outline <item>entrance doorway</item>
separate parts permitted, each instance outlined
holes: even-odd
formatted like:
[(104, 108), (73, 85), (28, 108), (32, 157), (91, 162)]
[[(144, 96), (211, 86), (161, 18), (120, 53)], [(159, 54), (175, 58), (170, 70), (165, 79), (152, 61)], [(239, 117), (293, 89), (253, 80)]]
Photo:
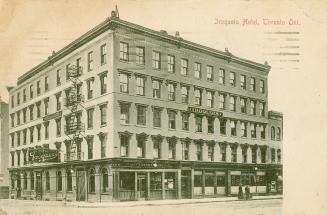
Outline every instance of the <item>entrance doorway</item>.
[(77, 191), (76, 200), (79, 201), (86, 201), (86, 171), (84, 170), (78, 170), (77, 173), (76, 181), (77, 187)]
[(19, 199), (21, 196), (21, 188), (22, 190), (21, 185), (21, 179), (18, 175), (17, 181), (17, 185), (16, 188), (17, 194), (16, 198)]
[(146, 174), (144, 173), (137, 173), (137, 196), (136, 196), (138, 200), (145, 200), (146, 196), (146, 190), (147, 186), (146, 181)]
[(181, 173), (181, 197), (185, 199), (187, 199), (191, 198), (191, 170), (182, 170)]
[(36, 188), (35, 186), (36, 190), (35, 190), (36, 192), (36, 199), (38, 200), (42, 200), (42, 173), (40, 172), (36, 172)]

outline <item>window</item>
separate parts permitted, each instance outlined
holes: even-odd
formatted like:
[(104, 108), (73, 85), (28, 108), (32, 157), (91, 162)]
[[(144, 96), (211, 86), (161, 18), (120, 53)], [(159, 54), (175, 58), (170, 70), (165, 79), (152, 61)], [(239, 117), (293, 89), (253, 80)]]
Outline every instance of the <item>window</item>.
[(188, 72), (188, 60), (186, 59), (181, 59), (181, 75), (187, 76)]
[(102, 134), (101, 136), (99, 135), (100, 142), (101, 148), (101, 158), (105, 158), (106, 156), (106, 135)]
[(196, 159), (200, 161), (201, 159), (202, 161), (202, 144), (201, 143), (197, 143), (196, 146)]
[(26, 145), (27, 141), (27, 129), (24, 129), (23, 132), (23, 144)]
[(207, 81), (213, 81), (213, 67), (208, 65), (207, 68), (207, 75), (206, 73), (207, 77)]
[(225, 84), (225, 70), (223, 69), (219, 69), (218, 83), (221, 84)]
[(33, 143), (34, 141), (34, 127), (30, 127), (29, 130), (30, 128), (30, 143)]
[(41, 139), (41, 125), (40, 124), (36, 126), (37, 130), (37, 140), (40, 141)]
[(265, 126), (264, 125), (260, 125), (260, 137), (263, 139), (265, 139)]
[(189, 143), (185, 141), (183, 141), (182, 144), (182, 160), (189, 160)]
[(59, 111), (61, 110), (61, 106), (62, 100), (61, 93), (57, 93), (59, 94), (56, 94), (56, 110)]
[(128, 43), (122, 42), (120, 42), (120, 60), (124, 61), (128, 61), (129, 53), (128, 54), (129, 50), (129, 46)]
[(214, 104), (213, 96), (213, 92), (209, 91), (207, 91), (207, 107), (208, 107), (212, 108)]
[(33, 118), (33, 113), (34, 105), (30, 105), (29, 107), (30, 113), (30, 120), (32, 121), (34, 117)]
[(67, 177), (66, 175), (67, 179), (67, 190), (68, 192), (73, 190), (73, 179), (72, 174), (70, 170), (67, 171)]
[(14, 155), (16, 154), (12, 153), (11, 154), (11, 166), (14, 166), (15, 164), (15, 159)]
[(168, 72), (174, 73), (175, 71), (175, 56), (171, 55), (168, 55)]
[(245, 122), (241, 122), (240, 124), (241, 128), (241, 137), (247, 137), (247, 126)]
[(93, 159), (93, 143), (94, 139), (93, 136), (91, 136), (85, 139), (87, 140), (88, 159)]
[(92, 108), (90, 109), (88, 109), (87, 112), (87, 127), (88, 129), (92, 129), (93, 127), (93, 117), (94, 109)]
[(176, 129), (176, 112), (174, 111), (168, 111), (168, 117), (169, 119), (168, 124), (169, 122), (168, 127), (170, 129)]
[(195, 64), (194, 62), (194, 77), (198, 79), (202, 78), (201, 77), (201, 64), (196, 62)]
[(88, 185), (89, 183), (88, 189), (90, 193), (95, 193), (95, 170), (93, 169), (92, 168), (89, 172), (89, 181)]
[(182, 103), (188, 103), (188, 87), (184, 86), (181, 86), (181, 95)]
[(50, 176), (49, 172), (46, 172), (46, 191), (50, 191)]
[(202, 100), (201, 90), (200, 89), (196, 89), (194, 90), (195, 98), (195, 105), (201, 106)]
[(86, 81), (87, 85), (87, 99), (92, 99), (93, 97), (93, 85), (94, 79), (93, 77), (91, 78)]
[(235, 73), (236, 72), (230, 72), (230, 85), (232, 86), (236, 86)]
[(194, 187), (202, 187), (203, 185), (203, 176), (202, 171), (194, 171)]
[(137, 123), (138, 125), (142, 125), (145, 126), (146, 124), (146, 111), (147, 107), (146, 106), (138, 105), (137, 106)]
[(265, 91), (265, 87), (264, 80), (260, 80), (260, 84), (259, 91), (260, 93), (264, 93)]
[(104, 193), (109, 191), (109, 185), (108, 176), (108, 172), (107, 168), (103, 168), (101, 172), (102, 180), (101, 179), (102, 185), (101, 184), (102, 192)]
[(48, 76), (46, 76), (44, 80), (44, 83), (45, 91), (48, 91), (49, 89)]
[(222, 135), (226, 135), (226, 120), (224, 119), (220, 119), (220, 134)]
[(232, 136), (236, 136), (237, 135), (236, 128), (236, 122), (233, 120), (231, 120), (230, 123), (231, 134)]
[(20, 131), (18, 131), (16, 132), (17, 138), (17, 146), (20, 146)]
[(143, 65), (145, 64), (145, 51), (144, 47), (136, 47), (136, 64)]
[(242, 147), (242, 161), (243, 163), (247, 163), (247, 147)]
[(20, 105), (20, 93), (18, 91), (17, 96), (17, 105)]
[(61, 136), (61, 118), (57, 118), (59, 119), (56, 119), (56, 136), (59, 137)]
[(273, 125), (271, 128), (271, 140), (275, 140), (275, 128)]
[(230, 96), (230, 110), (232, 111), (236, 111), (236, 97), (234, 96)]
[(226, 100), (226, 95), (224, 94), (219, 94), (219, 109), (225, 109), (225, 108), (226, 104), (225, 106)]
[(121, 157), (125, 157), (128, 156), (129, 144), (129, 136), (127, 135), (122, 134), (121, 136), (120, 134), (120, 155)]
[(208, 133), (213, 134), (214, 132), (214, 118), (212, 117), (207, 117), (208, 127)]
[(129, 112), (130, 104), (128, 103), (120, 103), (120, 123), (123, 124), (128, 124), (129, 122)]
[(35, 182), (34, 178), (34, 174), (32, 171), (30, 174), (30, 181), (31, 185), (30, 183), (31, 190), (34, 190), (34, 183), (35, 185), (34, 180)]
[(274, 163), (275, 162), (276, 154), (276, 150), (273, 148), (271, 148), (271, 162)]
[(261, 102), (259, 104), (259, 108), (260, 116), (265, 116), (265, 104)]
[(106, 44), (105, 44), (100, 47), (101, 61), (101, 65), (105, 64), (106, 62), (106, 56), (107, 52), (106, 48)]
[(187, 113), (182, 113), (182, 130), (187, 130), (185, 131), (189, 130), (189, 114)]
[(253, 115), (257, 114), (256, 113), (256, 105), (255, 101), (251, 100), (250, 103), (250, 113)]
[(26, 102), (27, 99), (26, 90), (25, 88), (23, 91), (23, 102)]
[(107, 91), (107, 72), (102, 73), (99, 77), (100, 79), (100, 91), (101, 95), (105, 94)]
[(208, 158), (210, 161), (214, 161), (214, 145), (213, 144), (209, 144), (208, 147)]
[(136, 93), (137, 95), (141, 95), (144, 96), (145, 94), (145, 79), (142, 77), (136, 77)]
[(17, 116), (16, 119), (17, 117), (17, 125), (20, 125), (20, 111), (18, 111), (16, 112)]
[(106, 125), (107, 121), (107, 105), (105, 104), (106, 105), (101, 105), (100, 107), (101, 125), (102, 126)]
[(175, 85), (172, 83), (168, 83), (168, 100), (173, 101), (175, 101)]
[(20, 151), (16, 151), (17, 155), (17, 165), (20, 166)]
[(246, 99), (245, 98), (241, 98), (240, 100), (241, 108), (241, 113), (246, 113)]
[(126, 74), (121, 73), (119, 74), (120, 84), (120, 92), (127, 93), (128, 93), (128, 75)]
[(62, 175), (60, 171), (58, 171), (57, 174), (57, 191), (62, 191)]
[(49, 109), (49, 98), (46, 98), (44, 101), (44, 114), (47, 115), (48, 115)]
[(231, 162), (237, 162), (237, 145), (232, 145), (231, 148)]
[(14, 121), (15, 117), (14, 113), (10, 115), (11, 117), (11, 127), (14, 127)]
[(15, 95), (11, 96), (11, 107), (14, 108), (14, 96)]
[(161, 150), (161, 145), (159, 141), (155, 139), (153, 141), (153, 157), (156, 158), (160, 158)]
[(50, 121), (44, 123), (44, 128), (45, 132), (44, 130), (45, 134), (45, 139), (49, 139), (49, 122)]
[(161, 90), (160, 81), (156, 80), (152, 80), (153, 96), (153, 98), (159, 99), (161, 96)]
[(252, 153), (252, 163), (257, 163), (257, 148), (254, 147), (253, 146), (251, 151)]
[(145, 154), (145, 139), (140, 137), (138, 138), (137, 139), (137, 157), (142, 158), (144, 158)]
[(260, 147), (261, 157), (261, 163), (266, 163), (266, 151), (267, 149), (262, 147), (261, 149)]
[(37, 102), (36, 104), (37, 108), (37, 116), (38, 118), (41, 117), (41, 102)]
[(93, 69), (93, 52), (92, 51), (88, 53), (87, 58), (87, 65), (88, 71), (92, 71)]
[(26, 115), (27, 111), (27, 108), (24, 108), (22, 112), (23, 112), (23, 123), (26, 123), (27, 119)]
[(277, 151), (277, 162), (280, 163), (281, 161), (281, 151), (279, 148)]
[(250, 82), (250, 89), (251, 91), (255, 91), (255, 78), (253, 77), (251, 77)]
[(279, 142), (281, 139), (281, 131), (280, 127), (277, 127), (276, 138)]
[(61, 85), (61, 71), (59, 68), (56, 72), (56, 85), (59, 86)]
[(153, 51), (152, 54), (152, 67), (155, 69), (160, 69), (161, 67), (161, 58), (160, 54), (161, 56), (160, 52), (156, 51)]
[(250, 123), (250, 126), (251, 138), (256, 138), (256, 124), (252, 123)]
[(175, 159), (176, 151), (176, 146), (175, 142), (171, 141), (170, 143), (169, 141), (168, 155), (168, 159)]
[(66, 67), (66, 81), (70, 79), (70, 64), (67, 64)]
[(13, 149), (15, 140), (14, 137), (14, 133), (12, 133), (10, 134), (11, 138), (11, 146)]
[(202, 116), (198, 115), (196, 117), (195, 115), (196, 130), (196, 132), (202, 132)]
[(159, 108), (153, 108), (153, 127), (159, 127), (157, 128), (161, 127), (161, 109)]
[(240, 78), (240, 84), (241, 88), (245, 90), (246, 88), (246, 76), (245, 75), (241, 75)]
[[(33, 99), (33, 85), (30, 85), (30, 99)], [(12, 108), (13, 106), (13, 97), (12, 99)]]
[(37, 95), (40, 95), (41, 94), (40, 81), (37, 81)]

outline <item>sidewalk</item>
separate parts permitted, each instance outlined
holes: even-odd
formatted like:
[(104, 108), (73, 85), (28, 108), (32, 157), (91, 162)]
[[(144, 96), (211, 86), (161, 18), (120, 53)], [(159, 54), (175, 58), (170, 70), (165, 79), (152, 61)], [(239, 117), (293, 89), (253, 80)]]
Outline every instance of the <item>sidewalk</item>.
[(42, 201), (28, 200), (24, 200), (4, 199), (0, 200), (0, 205), (15, 206), (18, 204), (20, 205), (33, 206), (44, 206), (63, 207), (67, 207), (90, 208), (99, 208), (120, 207), (124, 207), (147, 206), (171, 205), (193, 204), (206, 203), (221, 202), (244, 201), (264, 200), (277, 199), (282, 199), (282, 195), (272, 195), (270, 196), (255, 196), (250, 200), (240, 200), (236, 197), (226, 197), (212, 198), (190, 199), (168, 200), (137, 201), (119, 202), (93, 202), (95, 203), (89, 202), (72, 202), (50, 201)]

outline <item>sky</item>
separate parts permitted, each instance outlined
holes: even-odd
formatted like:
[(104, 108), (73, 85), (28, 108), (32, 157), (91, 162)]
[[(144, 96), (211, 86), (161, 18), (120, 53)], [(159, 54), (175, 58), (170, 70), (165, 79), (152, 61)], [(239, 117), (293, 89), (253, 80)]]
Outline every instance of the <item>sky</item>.
[[(269, 108), (284, 113), (284, 142), (285, 214), (290, 214), (291, 209), (300, 214), (314, 214), (314, 210), (327, 211), (327, 206), (323, 204), (327, 197), (327, 184), (322, 182), (327, 180), (327, 161), (326, 130), (327, 106), (326, 91), (327, 75), (322, 66), (326, 64), (327, 43), (324, 37), (327, 31), (326, 1), (293, 1), (269, 0), (264, 2), (253, 0), (233, 0), (227, 1), (201, 0), (170, 0), (166, 1), (152, 0), (123, 0), (119, 1), (101, 0), (90, 1), (86, 0), (0, 0), (0, 94), (3, 100), (8, 101), (7, 86), (15, 86), (18, 77), (47, 58), (53, 50), (57, 51), (110, 16), (111, 12), (117, 4), (120, 18), (156, 30), (164, 29), (172, 35), (177, 31), (185, 39), (223, 51), (226, 47), (233, 55), (262, 63), (266, 61), (272, 66), (269, 76), (268, 90)], [(255, 24), (242, 26), (243, 20), (252, 20)], [(306, 194), (307, 198), (297, 195), (299, 191)], [(235, 21), (239, 20), (239, 24), (222, 24)], [(284, 22), (284, 24), (270, 24), (273, 23)], [(303, 202), (307, 204), (298, 204)]]

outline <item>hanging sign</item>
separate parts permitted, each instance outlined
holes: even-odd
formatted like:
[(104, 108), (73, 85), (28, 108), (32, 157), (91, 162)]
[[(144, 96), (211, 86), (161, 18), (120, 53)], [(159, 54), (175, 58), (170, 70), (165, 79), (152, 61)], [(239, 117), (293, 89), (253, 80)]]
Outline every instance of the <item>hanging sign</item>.
[(59, 155), (58, 150), (54, 149), (42, 148), (36, 148), (34, 149), (30, 149), (29, 152), (29, 161), (37, 163), (48, 162), (57, 162), (59, 161), (58, 156)]

